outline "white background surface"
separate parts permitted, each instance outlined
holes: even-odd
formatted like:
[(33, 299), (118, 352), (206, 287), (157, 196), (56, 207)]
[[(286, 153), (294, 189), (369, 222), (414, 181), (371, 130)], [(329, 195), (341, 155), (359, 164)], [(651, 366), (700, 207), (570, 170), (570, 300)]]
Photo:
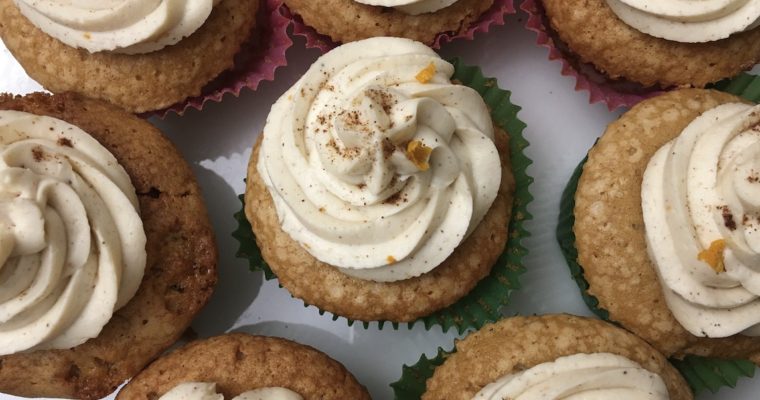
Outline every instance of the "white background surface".
[[(368, 388), (375, 399), (392, 399), (392, 392), (388, 384), (400, 378), (402, 364), (415, 364), (422, 353), (433, 356), (439, 346), (451, 349), (455, 332), (443, 333), (439, 327), (426, 332), (420, 324), (410, 331), (405, 326), (395, 332), (389, 325), (380, 331), (375, 323), (365, 330), (360, 323), (350, 328), (343, 317), (334, 322), (329, 314), (320, 316), (314, 307), (305, 308), (300, 300), (294, 299), (274, 281), (265, 281), (262, 274), (248, 272), (246, 261), (235, 258), (237, 243), (230, 235), (236, 225), (231, 215), (241, 207), (236, 195), (243, 192), (245, 168), (253, 141), (263, 127), (270, 106), (308, 67), (319, 55), (315, 50), (306, 50), (299, 38), (288, 54), (289, 66), (277, 72), (276, 82), (264, 82), (257, 92), (246, 91), (238, 98), (227, 96), (221, 104), (208, 104), (202, 112), (192, 110), (182, 117), (172, 116), (164, 120), (153, 120), (177, 145), (198, 176), (216, 232), (220, 255), (219, 263), (220, 281), (210, 302), (193, 325), (202, 338), (234, 330), (285, 337), (316, 347), (341, 362)], [(526, 137), (531, 144), (526, 153), (535, 162), (528, 172), (536, 179), (531, 189), (536, 199), (529, 208), (535, 219), (526, 225), (533, 236), (523, 242), (531, 251), (525, 262), (528, 272), (522, 277), (523, 289), (514, 293), (512, 303), (504, 309), (505, 315), (565, 312), (590, 316), (568, 271), (554, 236), (561, 193), (572, 171), (608, 123), (618, 116), (603, 105), (588, 105), (588, 93), (574, 91), (575, 79), (560, 76), (560, 63), (547, 61), (547, 50), (535, 45), (535, 35), (523, 28), (524, 15), (508, 17), (507, 26), (493, 28), (489, 34), (478, 36), (474, 42), (457, 42), (442, 49), (443, 56), (460, 56), (468, 64), (481, 66), (486, 76), (498, 77), (500, 87), (513, 91), (513, 102), (524, 107), (519, 117), (527, 123)], [(22, 94), (41, 89), (23, 71), (0, 42), (0, 91)], [(724, 389), (715, 395), (701, 395), (698, 400), (727, 399), (747, 400), (760, 398), (760, 380), (743, 379), (737, 389)], [(0, 400), (14, 397), (0, 394)]]

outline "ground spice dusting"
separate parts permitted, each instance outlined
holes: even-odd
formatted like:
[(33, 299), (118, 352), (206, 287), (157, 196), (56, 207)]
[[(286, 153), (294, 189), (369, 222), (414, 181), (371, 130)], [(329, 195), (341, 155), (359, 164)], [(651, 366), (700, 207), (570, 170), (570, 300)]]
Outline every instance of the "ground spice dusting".
[(37, 146), (31, 149), (34, 160), (38, 162), (42, 161), (45, 157), (45, 154), (41, 147)]
[(725, 240), (721, 239), (712, 242), (709, 248), (703, 251), (698, 254), (698, 260), (705, 262), (717, 273), (725, 272), (725, 268), (723, 255), (726, 245)]
[(737, 225), (735, 220), (734, 219), (733, 214), (727, 205), (721, 206), (723, 221), (724, 219), (724, 224), (729, 230), (734, 231), (737, 229)]

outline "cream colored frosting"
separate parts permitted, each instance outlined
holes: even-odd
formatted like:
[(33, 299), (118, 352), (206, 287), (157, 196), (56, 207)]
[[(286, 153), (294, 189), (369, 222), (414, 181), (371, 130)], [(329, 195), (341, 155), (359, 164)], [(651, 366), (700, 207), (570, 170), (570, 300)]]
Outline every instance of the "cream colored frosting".
[(493, 142), (494, 132), (488, 109), (479, 94), (472, 89), (450, 83), (454, 68), (422, 43), (400, 38), (374, 38), (344, 45), (321, 57), (311, 68), (273, 107), (266, 124), (258, 169), (272, 196), (283, 229), (317, 259), (342, 269), (344, 273), (363, 279), (386, 282), (412, 278), (428, 272), (444, 261), (481, 221), (495, 199), (501, 180), (500, 158)]
[(754, 28), (760, 23), (760, 0), (606, 0), (609, 6), (622, 21), (636, 29), (649, 35), (674, 41), (689, 43), (709, 42), (724, 39), (733, 34)]
[(457, 2), (459, 0), (353, 0), (360, 3), (376, 6), (391, 7), (411, 15), (416, 15), (435, 12), (450, 6)]
[(27, 350), (54, 348), (70, 348), (98, 335), (115, 310), (126, 304), (135, 294), (142, 280), (146, 261), (145, 237), (135, 190), (127, 174), (110, 152), (84, 131), (61, 120), (14, 111), (0, 111), (0, 356)]
[(14, 0), (22, 13), (36, 26), (49, 35), (72, 47), (82, 48), (92, 52), (110, 51), (129, 54), (149, 53), (177, 43), (200, 28), (209, 16), (215, 3), (220, 0), (84, 0)]
[[(159, 400), (223, 400), (224, 396), (216, 392), (216, 383), (194, 382), (189, 382), (180, 384), (159, 398)], [(268, 387), (245, 392), (233, 398), (232, 400), (303, 400), (302, 396), (288, 389), (280, 387)]]
[(607, 400), (611, 399), (622, 400), (669, 400), (668, 390), (660, 376), (643, 368), (638, 364), (624, 357), (608, 353), (595, 353), (593, 354), (579, 354), (559, 358), (554, 361), (541, 364), (517, 373), (507, 375), (488, 385), (475, 395), (474, 400), (553, 400), (557, 399), (570, 400)]
[[(740, 333), (760, 336), (760, 219), (760, 107), (743, 104), (726, 104), (708, 111), (696, 119), (674, 140), (663, 146), (651, 159), (645, 172), (642, 188), (642, 204), (649, 255), (658, 272), (668, 306), (682, 326), (696, 336), (725, 337)], [(710, 265), (705, 257), (712, 254), (716, 261)]]

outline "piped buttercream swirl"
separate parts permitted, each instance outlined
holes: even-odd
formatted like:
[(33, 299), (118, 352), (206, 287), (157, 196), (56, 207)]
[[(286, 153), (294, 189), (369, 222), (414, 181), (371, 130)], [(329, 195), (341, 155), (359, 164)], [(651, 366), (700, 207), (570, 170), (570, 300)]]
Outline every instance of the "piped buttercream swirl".
[(742, 332), (760, 336), (760, 127), (760, 107), (737, 103), (720, 106), (706, 112), (689, 124), (678, 137), (660, 148), (651, 159), (645, 172), (642, 187), (642, 205), (648, 250), (659, 276), (669, 308), (683, 327), (696, 336), (725, 337)]
[(145, 238), (135, 190), (127, 174), (110, 152), (88, 134), (77, 127), (57, 119), (13, 111), (0, 111), (0, 354), (5, 355), (27, 350), (54, 348), (70, 348), (98, 335), (115, 311), (126, 304), (135, 294), (142, 280), (146, 261)]
[(731, 35), (754, 28), (760, 23), (760, 0), (606, 0), (613, 12), (624, 22), (639, 31), (649, 35), (673, 41), (689, 43), (710, 42), (727, 38)]
[(500, 184), (501, 170), (500, 159), (493, 141), (494, 131), (488, 109), (478, 93), (467, 87), (450, 83), (454, 68), (422, 43), (396, 38), (375, 38), (344, 45), (323, 56), (273, 107), (268, 119), (257, 169), (271, 194), (283, 229), (316, 258), (360, 279), (388, 282), (412, 278), (427, 273), (444, 261), (481, 221), (495, 199)]
[(488, 385), (475, 395), (474, 400), (550, 400), (607, 400), (611, 399), (628, 400), (668, 400), (669, 396), (665, 383), (659, 375), (651, 372), (625, 357), (608, 353), (595, 353), (593, 354), (578, 354), (559, 358), (554, 361), (540, 364), (523, 371), (507, 375)]
[(23, 15), (44, 32), (71, 47), (82, 48), (92, 53), (106, 51), (130, 54), (149, 53), (177, 43), (200, 28), (209, 16), (215, 3), (220, 0), (81, 0), (14, 0)]
[[(159, 400), (224, 400), (224, 396), (217, 393), (216, 387), (216, 383), (196, 382), (187, 382), (178, 385), (159, 398)], [(288, 389), (280, 387), (266, 387), (245, 392), (231, 399), (233, 400), (303, 400), (302, 396)]]
[(435, 12), (450, 6), (457, 2), (459, 0), (353, 0), (360, 3), (369, 5), (387, 7), (391, 7), (407, 14), (416, 15)]

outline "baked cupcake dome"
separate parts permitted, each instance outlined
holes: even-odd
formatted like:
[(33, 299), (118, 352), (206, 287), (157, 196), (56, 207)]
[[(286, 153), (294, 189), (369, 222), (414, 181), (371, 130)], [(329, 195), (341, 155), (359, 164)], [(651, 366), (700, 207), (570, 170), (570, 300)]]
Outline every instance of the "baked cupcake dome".
[(645, 342), (628, 332), (602, 321), (567, 315), (547, 315), (535, 317), (514, 317), (487, 325), (457, 343), (455, 352), (447, 357), (445, 362), (436, 369), (432, 377), (427, 380), (427, 390), (422, 398), (426, 400), (444, 399), (457, 400), (470, 400), (484, 387), (504, 376), (521, 372), (541, 364), (555, 361), (559, 358), (581, 354), (607, 353), (624, 357), (652, 373), (659, 375), (666, 387), (671, 399), (693, 399), (692, 393), (683, 378), (663, 356)]
[(476, 21), (494, 4), (494, 0), (459, 0), (447, 7), (431, 13), (412, 15), (391, 7), (376, 6), (351, 0), (328, 0), (317, 2), (306, 0), (286, 0), (285, 3), (292, 12), (300, 16), (306, 25), (313, 27), (318, 33), (329, 36), (334, 42), (345, 43), (375, 37), (386, 36), (403, 37), (433, 45), (438, 35), (447, 32), (460, 33), (466, 31), (471, 24)]
[(0, 4), (0, 35), (7, 47), (29, 75), (47, 89), (55, 93), (76, 92), (88, 97), (104, 100), (134, 113), (140, 113), (162, 109), (191, 97), (200, 95), (203, 88), (223, 72), (233, 67), (234, 59), (255, 28), (257, 12), (261, 4), (260, 0), (220, 1), (205, 22), (196, 32), (177, 43), (159, 50), (143, 54), (120, 54), (108, 52), (91, 53), (67, 45), (43, 32), (22, 15), (13, 0), (2, 0)]
[(176, 341), (184, 332), (197, 312), (205, 305), (215, 286), (217, 253), (211, 227), (199, 189), (191, 170), (173, 145), (157, 130), (146, 122), (111, 105), (72, 94), (53, 95), (33, 94), (24, 97), (0, 96), (0, 109), (21, 111), (61, 119), (86, 131), (112, 153), (128, 173), (137, 192), (147, 243), (147, 260), (144, 278), (136, 295), (122, 308), (116, 312), (99, 336), (69, 350), (43, 350), (0, 357), (0, 392), (30, 397), (54, 397), (96, 399), (106, 396)]
[(684, 43), (658, 38), (641, 32), (623, 22), (603, 0), (580, 1), (550, 0), (541, 0), (548, 19), (557, 36), (564, 42), (571, 53), (566, 57), (578, 57), (580, 61), (592, 64), (600, 71), (613, 80), (624, 79), (648, 86), (658, 86), (664, 88), (689, 86), (702, 87), (725, 78), (733, 77), (743, 71), (751, 68), (760, 61), (760, 29), (756, 28), (733, 35), (726, 39), (703, 43)]
[(283, 339), (234, 333), (193, 342), (157, 360), (128, 383), (118, 394), (117, 400), (144, 400), (158, 398), (181, 383), (192, 382), (209, 382), (217, 384), (217, 390), (229, 398), (253, 389), (271, 387), (282, 387), (294, 391), (306, 400), (370, 399), (368, 392), (341, 364), (314, 348)]
[(610, 126), (594, 148), (589, 153), (589, 161), (585, 164), (575, 197), (575, 231), (579, 263), (583, 269), (583, 276), (589, 284), (588, 292), (599, 301), (599, 308), (609, 312), (609, 318), (643, 338), (667, 356), (679, 358), (691, 354), (727, 359), (749, 359), (758, 364), (760, 347), (760, 339), (741, 335), (719, 338), (697, 337), (688, 332), (675, 318), (668, 306), (657, 273), (648, 253), (644, 229), (641, 193), (643, 175), (651, 158), (659, 148), (680, 134), (683, 129), (703, 113), (722, 104), (744, 102), (739, 97), (716, 91), (691, 89), (671, 92), (646, 101), (635, 107)]

